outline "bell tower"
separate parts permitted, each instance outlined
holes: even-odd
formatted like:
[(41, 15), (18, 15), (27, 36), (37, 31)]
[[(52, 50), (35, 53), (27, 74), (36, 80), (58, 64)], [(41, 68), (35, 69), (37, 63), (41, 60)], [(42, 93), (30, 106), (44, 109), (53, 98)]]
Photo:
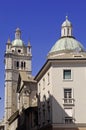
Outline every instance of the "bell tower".
[(32, 69), (31, 65), (32, 59), (31, 48), (30, 44), (26, 46), (22, 40), (21, 39), (21, 31), (18, 27), (15, 32), (15, 39), (11, 42), (9, 38), (6, 45), (5, 58), (4, 56), (5, 62), (5, 121), (7, 121), (13, 113), (17, 111), (18, 108), (17, 107), (18, 102), (17, 99), (17, 95), (16, 91), (17, 87), (18, 75), (20, 71), (24, 71), (29, 75), (33, 74), (32, 73)]

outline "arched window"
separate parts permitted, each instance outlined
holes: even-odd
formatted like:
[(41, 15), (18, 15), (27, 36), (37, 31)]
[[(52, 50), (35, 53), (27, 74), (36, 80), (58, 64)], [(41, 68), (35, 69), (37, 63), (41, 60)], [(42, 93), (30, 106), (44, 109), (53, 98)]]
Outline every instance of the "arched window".
[(26, 62), (24, 62), (24, 68), (26, 68)]
[(64, 30), (64, 36), (65, 34), (65, 28)]
[(16, 64), (16, 68), (19, 69), (19, 61), (17, 61)]
[(45, 89), (45, 78), (43, 78), (43, 89)]
[(69, 35), (69, 27), (67, 30), (67, 35)]
[(23, 62), (21, 62), (21, 69), (23, 69)]

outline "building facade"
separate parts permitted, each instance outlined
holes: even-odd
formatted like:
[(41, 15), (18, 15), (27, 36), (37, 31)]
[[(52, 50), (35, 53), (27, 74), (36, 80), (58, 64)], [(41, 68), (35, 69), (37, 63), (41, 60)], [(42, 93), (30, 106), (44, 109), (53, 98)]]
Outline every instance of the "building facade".
[(24, 71), (23, 71), (19, 73), (18, 82), (17, 88), (18, 100), (18, 110), (13, 114), (11, 116), (8, 120), (8, 129), (11, 130), (37, 130), (37, 119), (38, 121), (37, 116), (37, 99), (36, 97), (37, 87), (36, 83), (37, 84), (35, 80), (34, 80), (32, 76), (28, 76), (26, 72)]
[(17, 91), (17, 87), (19, 72), (23, 71), (27, 73), (28, 76), (31, 76), (32, 72), (31, 64), (32, 60), (31, 48), (30, 43), (28, 43), (27, 47), (21, 39), (21, 31), (18, 27), (15, 32), (15, 39), (11, 42), (9, 38), (6, 45), (5, 58), (5, 116), (4, 121), (5, 119), (5, 124), (8, 124), (8, 120), (18, 109), (18, 95), (16, 91)]
[(37, 116), (38, 118), (37, 114), (38, 116), (37, 109), (37, 100), (36, 96), (37, 90), (37, 83), (33, 78), (32, 76), (27, 76), (26, 72), (20, 72), (19, 75), (18, 82), (17, 91), (19, 99), (19, 106), (18, 111), (19, 109), (19, 114), (18, 121), (17, 130), (37, 130), (37, 121), (38, 119)]
[(86, 93), (85, 95), (86, 89), (86, 53), (81, 43), (74, 38), (72, 31), (72, 25), (70, 21), (69, 22), (68, 17), (66, 17), (66, 19), (63, 23), (61, 27), (61, 38), (58, 40), (56, 42), (53, 46), (49, 52), (47, 56), (47, 61), (37, 75), (36, 74), (35, 80), (37, 80), (38, 94), (38, 127), (40, 130), (44, 129), (49, 130), (60, 130), (69, 129), (67, 130), (74, 129), (72, 130), (79, 129), (86, 129), (86, 118), (84, 115), (86, 112), (86, 103), (85, 99)]
[(61, 37), (56, 42), (48, 53), (46, 62), (45, 63), (41, 69), (35, 77), (35, 79), (32, 75), (32, 69), (31, 60), (32, 62), (31, 46), (29, 42), (27, 47), (21, 39), (21, 31), (18, 27), (15, 32), (15, 38), (12, 42), (8, 39), (6, 46), (5, 59), (5, 117), (3, 123), (0, 128), (4, 128), (6, 130), (62, 130), (66, 130), (64, 129), (71, 130), (86, 130), (86, 119), (85, 115), (86, 111), (86, 100), (85, 102), (86, 94), (86, 86), (85, 88), (86, 80), (86, 53), (84, 48), (80, 42), (73, 36), (73, 31), (72, 33), (73, 28), (72, 24), (68, 19), (66, 16), (66, 20), (62, 23), (61, 30)]

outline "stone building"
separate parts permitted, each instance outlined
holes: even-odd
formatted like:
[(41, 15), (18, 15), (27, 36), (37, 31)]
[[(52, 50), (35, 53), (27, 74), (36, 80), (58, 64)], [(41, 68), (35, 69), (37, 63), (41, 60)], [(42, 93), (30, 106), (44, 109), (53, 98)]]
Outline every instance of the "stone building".
[(5, 130), (61, 130), (66, 130), (64, 129), (71, 130), (86, 130), (86, 115), (85, 117), (86, 109), (86, 100), (85, 102), (86, 94), (86, 84), (86, 52), (82, 45), (73, 35), (72, 28), (73, 28), (72, 24), (68, 19), (66, 16), (66, 20), (62, 23), (61, 30), (61, 37), (56, 42), (48, 53), (46, 62), (35, 77), (35, 79), (32, 75), (32, 68), (31, 63), (32, 59), (31, 48), (30, 42), (27, 47), (21, 39), (21, 30), (17, 27), (15, 34), (15, 38), (12, 42), (8, 39), (7, 46), (6, 44), (5, 61), (5, 112), (4, 125), (0, 126), (1, 130), (3, 126), (5, 126)]
[[(30, 98), (33, 98), (36, 94), (36, 83), (33, 79), (32, 74), (32, 68), (31, 64), (32, 60), (31, 48), (30, 41), (27, 46), (24, 43), (21, 39), (21, 31), (18, 27), (15, 32), (15, 39), (11, 42), (9, 38), (6, 45), (5, 60), (5, 116), (4, 120), (5, 124), (5, 130), (15, 130), (18, 126), (18, 124), (21, 113), (23, 113), (23, 110), (26, 110), (28, 107), (37, 107), (37, 101), (33, 99)], [(33, 101), (33, 106), (31, 104), (30, 106), (32, 99)], [(28, 85), (28, 90), (27, 88)]]
[(0, 130), (5, 130), (5, 125), (3, 119), (0, 123)]
[(35, 130), (37, 129), (37, 119), (38, 121), (37, 116), (37, 100), (36, 96), (37, 88), (37, 84), (35, 80), (34, 80), (32, 76), (28, 76), (26, 72), (24, 71), (23, 71), (19, 73), (18, 82), (17, 88), (18, 98), (18, 109), (8, 120), (8, 126), (9, 130)]
[(35, 78), (37, 82), (38, 92), (38, 128), (41, 130), (45, 129), (46, 130), (63, 130), (65, 129), (70, 130), (70, 129), (74, 130), (78, 129), (82, 130), (86, 129), (86, 115), (85, 117), (86, 109), (86, 99), (85, 101), (86, 95), (86, 53), (81, 43), (74, 38), (72, 31), (72, 24), (68, 19), (66, 16), (66, 20), (62, 23), (61, 30), (61, 38), (57, 40), (49, 52), (47, 56), (47, 60), (43, 67), (42, 68), (38, 73)]

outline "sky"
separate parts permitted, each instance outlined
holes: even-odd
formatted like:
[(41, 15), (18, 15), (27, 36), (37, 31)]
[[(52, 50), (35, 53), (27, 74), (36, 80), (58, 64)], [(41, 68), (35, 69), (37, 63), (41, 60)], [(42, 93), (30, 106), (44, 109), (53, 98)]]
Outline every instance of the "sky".
[(1, 96), (0, 105), (0, 119), (2, 119), (4, 115), (4, 55), (6, 46), (6, 42), (10, 36), (11, 41), (14, 40), (14, 36), (15, 30), (18, 26), (21, 29), (22, 33), (22, 39), (27, 46), (28, 42), (29, 41), (30, 41), (32, 48), (32, 72), (33, 76), (35, 76), (41, 68), (45, 62), (48, 53), (51, 48), (60, 37), (61, 25), (65, 19), (66, 15), (67, 15), (73, 26), (73, 34), (77, 40), (81, 42), (85, 49), (86, 49), (86, 0), (6, 0), (0, 0), (0, 98)]

